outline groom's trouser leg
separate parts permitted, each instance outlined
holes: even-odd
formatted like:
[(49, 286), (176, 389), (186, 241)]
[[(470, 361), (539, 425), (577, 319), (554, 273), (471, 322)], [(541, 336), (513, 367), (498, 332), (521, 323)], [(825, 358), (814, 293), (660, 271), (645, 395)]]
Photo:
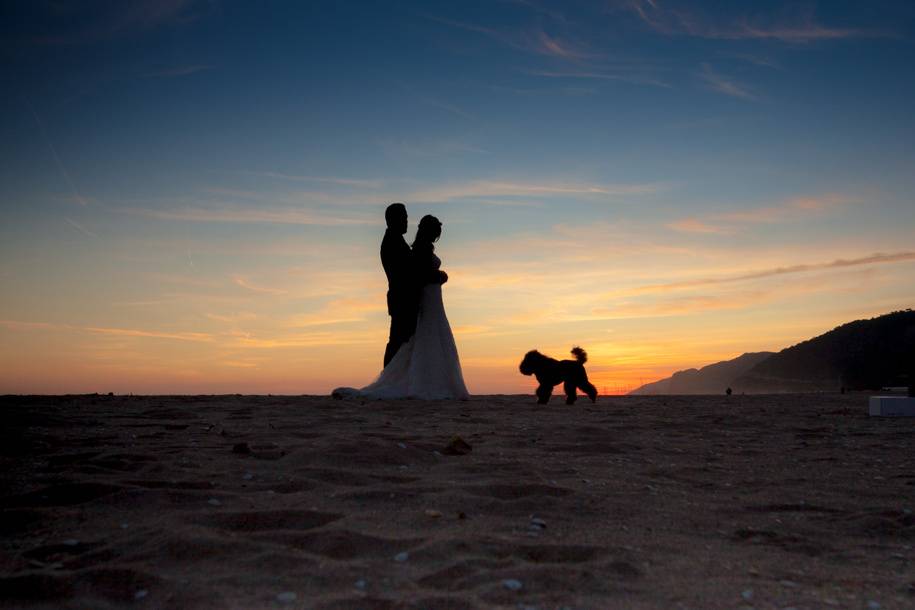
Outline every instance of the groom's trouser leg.
[(394, 357), (401, 345), (407, 342), (414, 333), (416, 324), (416, 314), (408, 313), (391, 315), (391, 324), (388, 343), (384, 355), (384, 366), (386, 367)]

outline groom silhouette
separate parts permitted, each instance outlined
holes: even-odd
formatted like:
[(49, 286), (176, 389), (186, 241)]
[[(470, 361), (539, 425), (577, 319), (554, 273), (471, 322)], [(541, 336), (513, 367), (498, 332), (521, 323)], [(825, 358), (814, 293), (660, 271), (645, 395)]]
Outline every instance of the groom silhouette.
[(414, 263), (411, 249), (402, 236), (407, 232), (408, 220), (407, 211), (403, 203), (392, 203), (384, 210), (387, 227), (380, 249), (381, 262), (388, 280), (387, 305), (391, 321), (389, 337), (384, 356), (385, 368), (394, 357), (401, 345), (408, 342), (415, 332), (422, 288), (427, 283), (444, 283), (448, 280), (446, 272), (436, 270), (418, 271)]
[(388, 365), (401, 345), (409, 341), (415, 331), (418, 309), (418, 291), (413, 271), (411, 251), (403, 237), (407, 230), (409, 216), (403, 203), (392, 203), (384, 210), (387, 227), (380, 249), (381, 261), (388, 281), (387, 306), (391, 321), (389, 339), (384, 356), (384, 366)]

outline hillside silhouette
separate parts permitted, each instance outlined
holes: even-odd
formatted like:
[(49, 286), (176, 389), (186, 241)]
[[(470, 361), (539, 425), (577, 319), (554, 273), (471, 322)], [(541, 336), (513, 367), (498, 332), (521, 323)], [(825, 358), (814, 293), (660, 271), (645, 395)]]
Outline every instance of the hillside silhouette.
[(888, 386), (907, 386), (913, 383), (912, 377), (915, 372), (915, 311), (908, 309), (865, 320), (859, 320), (842, 325), (826, 333), (783, 350), (761, 362), (735, 380), (735, 389), (750, 392), (795, 391), (835, 391), (841, 388), (856, 390), (876, 390)]
[(670, 377), (639, 387), (630, 394), (722, 394), (728, 386), (739, 393), (811, 392), (849, 390), (875, 390), (890, 386), (909, 386), (915, 383), (915, 311), (907, 309), (864, 320), (854, 321), (775, 353), (767, 352), (747, 353), (735, 359), (721, 362), (698, 369), (679, 371)]
[(713, 364), (698, 369), (694, 368), (676, 372), (670, 377), (644, 385), (629, 393), (633, 395), (679, 394), (719, 394), (724, 392), (726, 387), (731, 387), (735, 379), (746, 373), (759, 363), (771, 356), (774, 352), (746, 353), (734, 359)]

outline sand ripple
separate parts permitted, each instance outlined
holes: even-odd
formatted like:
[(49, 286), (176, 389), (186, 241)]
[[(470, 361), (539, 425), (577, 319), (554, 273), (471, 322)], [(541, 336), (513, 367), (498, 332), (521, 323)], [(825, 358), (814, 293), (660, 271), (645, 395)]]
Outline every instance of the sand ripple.
[[(477, 397), (462, 403), (336, 401), (317, 397), (8, 397), (0, 399), (5, 422), (0, 434), (0, 606), (20, 609), (117, 608), (311, 608), (334, 609), (622, 608), (849, 607), (915, 608), (915, 438), (911, 421), (867, 418), (865, 396), (604, 397), (595, 405), (536, 405), (530, 396)], [(456, 434), (473, 447), (467, 455), (450, 455), (442, 450)]]

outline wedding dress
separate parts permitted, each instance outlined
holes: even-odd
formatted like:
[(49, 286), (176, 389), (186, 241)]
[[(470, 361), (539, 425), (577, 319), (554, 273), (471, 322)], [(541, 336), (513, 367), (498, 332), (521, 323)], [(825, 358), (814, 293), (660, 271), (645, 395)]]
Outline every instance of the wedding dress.
[[(465, 385), (456, 345), (451, 328), (444, 309), (441, 284), (431, 283), (423, 287), (416, 329), (412, 338), (398, 349), (397, 353), (373, 383), (360, 389), (352, 388), (338, 388), (333, 391), (333, 396), (378, 399), (413, 398), (427, 400), (449, 399), (468, 400), (469, 393)], [(441, 260), (432, 254), (432, 262), (437, 270), (441, 265)]]

